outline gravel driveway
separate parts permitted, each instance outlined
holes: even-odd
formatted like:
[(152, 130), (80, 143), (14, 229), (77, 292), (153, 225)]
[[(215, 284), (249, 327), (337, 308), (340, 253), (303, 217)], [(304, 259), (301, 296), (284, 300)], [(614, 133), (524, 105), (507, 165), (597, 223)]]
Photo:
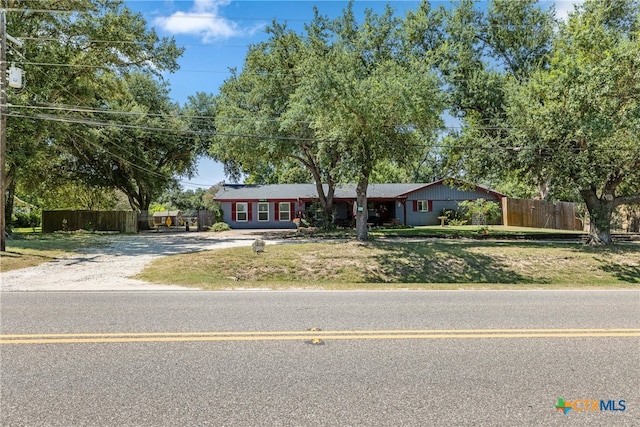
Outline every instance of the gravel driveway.
[(117, 235), (103, 236), (104, 240), (108, 241), (108, 245), (95, 248), (88, 248), (81, 251), (35, 267), (11, 271), (1, 274), (0, 291), (70, 291), (85, 290), (94, 291), (117, 290), (184, 290), (191, 289), (177, 286), (156, 285), (130, 278), (140, 272), (148, 263), (161, 257), (181, 253), (241, 246), (250, 246), (256, 237), (256, 233), (231, 231), (222, 233), (153, 233), (133, 235)]

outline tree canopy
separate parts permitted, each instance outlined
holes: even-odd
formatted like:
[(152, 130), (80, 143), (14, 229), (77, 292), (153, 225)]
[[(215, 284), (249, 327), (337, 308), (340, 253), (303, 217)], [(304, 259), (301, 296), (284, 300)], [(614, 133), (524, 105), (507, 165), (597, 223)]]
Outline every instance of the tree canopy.
[[(98, 0), (56, 0), (48, 3), (50, 11), (34, 10), (28, 2), (11, 2), (7, 15), (7, 32), (24, 41), (23, 49), (12, 49), (7, 52), (7, 60), (14, 61), (24, 69), (27, 77), (25, 86), (21, 91), (9, 90), (7, 94), (11, 107), (7, 123), (7, 156), (6, 160), (7, 218), (11, 213), (13, 197), (18, 183), (24, 191), (32, 191), (46, 183), (52, 186), (64, 185), (64, 181), (83, 182), (89, 188), (120, 188), (124, 187), (101, 177), (94, 162), (99, 157), (116, 163), (126, 157), (123, 153), (137, 150), (137, 140), (130, 139), (129, 146), (107, 135), (117, 124), (107, 110), (115, 106), (133, 114), (123, 121), (135, 122), (134, 118), (150, 112), (133, 106), (132, 81), (136, 79), (132, 73), (145, 74), (150, 87), (159, 84), (150, 81), (161, 78), (159, 72), (177, 70), (177, 59), (183, 52), (172, 39), (160, 39), (153, 30), (148, 29), (142, 15), (131, 12), (120, 0), (106, 2)], [(145, 168), (137, 153), (128, 159), (129, 168)], [(163, 176), (155, 175), (154, 180), (164, 179), (172, 173), (166, 167)], [(132, 207), (139, 208), (144, 205), (131, 196)], [(166, 92), (156, 91), (166, 97)], [(150, 126), (150, 118), (144, 126)]]
[[(25, 40), (23, 50), (9, 49), (7, 58), (22, 65), (29, 77), (26, 90), (8, 92), (11, 108), (7, 132), (7, 183), (9, 202), (17, 188), (26, 190), (78, 181), (99, 192), (107, 188), (124, 192), (135, 209), (142, 210), (172, 184), (176, 175), (192, 173), (197, 155), (204, 152), (224, 164), (226, 173), (235, 180), (245, 177), (247, 182), (315, 182), (326, 221), (331, 218), (334, 188), (341, 182), (357, 182), (357, 238), (366, 239), (366, 192), (369, 182), (434, 179), (446, 169), (453, 176), (544, 198), (584, 201), (591, 217), (590, 242), (609, 244), (612, 212), (619, 204), (640, 203), (640, 6), (639, 0), (585, 0), (564, 20), (557, 19), (553, 10), (534, 0), (461, 1), (450, 7), (432, 8), (427, 0), (401, 18), (388, 5), (380, 14), (369, 10), (357, 18), (351, 1), (338, 18), (330, 19), (315, 9), (314, 19), (299, 33), (275, 21), (268, 27), (266, 40), (250, 47), (241, 70), (234, 70), (216, 94), (195, 93), (184, 108), (172, 102), (159, 73), (176, 69), (181, 50), (172, 39), (159, 39), (140, 16), (129, 11), (121, 0), (54, 0), (55, 8), (71, 13), (48, 13), (27, 8), (26, 2), (11, 2), (7, 22), (10, 33)], [(447, 134), (443, 132), (444, 111), (460, 123)]]
[(70, 130), (73, 139), (65, 145), (64, 167), (68, 167), (71, 175), (89, 184), (118, 189), (128, 196), (131, 206), (138, 211), (147, 211), (151, 201), (170, 185), (175, 185), (175, 175), (192, 174), (198, 153), (202, 151), (199, 135), (191, 130), (189, 122), (179, 106), (171, 101), (166, 87), (147, 74), (133, 73), (125, 76), (123, 91), (118, 100), (105, 106), (107, 110), (118, 111), (106, 126), (91, 128), (84, 135), (75, 130)]
[[(249, 175), (248, 181), (270, 181), (275, 174), (282, 175), (286, 171), (296, 181), (315, 182), (326, 221), (330, 218), (335, 184), (339, 182), (340, 170), (336, 168), (341, 156), (334, 146), (318, 140), (306, 117), (283, 119), (292, 106), (291, 98), (303, 78), (300, 65), (310, 49), (309, 43), (300, 35), (275, 22), (267, 30), (268, 40), (250, 47), (242, 72), (236, 72), (224, 83), (215, 99), (215, 134), (208, 152), (215, 159), (224, 163), (225, 171), (236, 180), (243, 174)], [(301, 168), (307, 172), (301, 173)], [(326, 192), (323, 184), (327, 185)]]
[[(275, 23), (270, 29), (270, 40), (251, 49), (241, 73), (235, 75), (224, 84), (216, 101), (216, 138), (209, 152), (213, 157), (224, 162), (230, 172), (253, 172), (263, 164), (279, 165), (293, 160), (303, 165), (310, 173), (317, 186), (323, 208), (330, 210), (335, 184), (354, 179), (358, 184), (358, 206), (366, 206), (366, 192), (369, 180), (377, 164), (393, 161), (401, 161), (424, 151), (426, 142), (433, 141), (433, 135), (442, 124), (440, 114), (444, 106), (437, 79), (431, 69), (432, 64), (423, 57), (415, 57), (402, 44), (403, 21), (395, 16), (389, 7), (380, 15), (367, 11), (362, 24), (356, 20), (351, 2), (338, 19), (330, 20), (316, 12), (314, 21), (307, 25), (305, 34), (296, 34)], [(358, 211), (356, 219), (359, 239), (366, 239), (367, 209)], [(328, 192), (324, 192), (321, 184), (328, 184)]]
[(389, 7), (380, 16), (367, 10), (363, 23), (358, 23), (350, 5), (344, 12), (342, 17), (323, 26), (318, 26), (313, 33), (326, 35), (313, 38), (315, 48), (306, 56), (302, 66), (304, 77), (292, 98), (292, 106), (286, 116), (307, 117), (317, 138), (326, 142), (341, 154), (340, 166), (345, 177), (356, 182), (356, 223), (357, 235), (360, 240), (366, 239), (368, 218), (366, 194), (370, 178), (377, 164), (392, 161), (401, 161), (422, 154), (434, 134), (442, 125), (441, 114), (444, 108), (438, 79), (432, 71), (432, 64), (426, 57), (413, 55), (403, 47), (403, 21), (395, 16)]
[(561, 27), (554, 44), (549, 67), (536, 71), (527, 82), (515, 82), (509, 87), (507, 123), (513, 129), (508, 140), (521, 151), (513, 158), (516, 164), (529, 174), (541, 173), (541, 168), (556, 185), (574, 189), (585, 203), (590, 217), (590, 240), (592, 244), (611, 243), (610, 226), (613, 209), (620, 204), (640, 203), (640, 99), (640, 3), (636, 1), (616, 2), (587, 1), (578, 8)]
[(439, 40), (439, 64), (451, 94), (451, 107), (462, 122), (462, 130), (449, 141), (446, 155), (450, 170), (458, 176), (493, 182), (511, 183), (512, 187), (535, 185), (543, 198), (584, 201), (590, 216), (590, 243), (611, 243), (610, 231), (613, 208), (618, 204), (640, 202), (640, 177), (639, 110), (638, 95), (640, 91), (638, 69), (640, 43), (638, 34), (640, 6), (637, 0), (605, 1), (587, 1), (577, 7), (566, 22), (554, 19), (553, 10), (543, 10), (532, 1), (513, 2), (493, 0), (484, 12), (478, 10), (471, 1), (463, 2), (451, 12), (443, 13), (444, 35)]

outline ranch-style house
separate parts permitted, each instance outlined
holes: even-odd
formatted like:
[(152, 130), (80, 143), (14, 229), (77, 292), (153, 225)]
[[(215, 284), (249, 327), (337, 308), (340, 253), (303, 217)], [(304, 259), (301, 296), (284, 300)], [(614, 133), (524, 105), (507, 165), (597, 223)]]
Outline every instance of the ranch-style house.
[[(377, 225), (398, 224), (413, 226), (434, 225), (441, 223), (438, 218), (443, 209), (457, 210), (460, 201), (482, 199), (499, 202), (504, 195), (478, 185), (450, 185), (448, 181), (440, 180), (430, 183), (394, 184), (370, 184), (367, 193), (369, 222)], [(284, 184), (262, 185), (226, 184), (216, 193), (215, 200), (221, 203), (224, 222), (237, 229), (263, 229), (296, 228), (295, 218), (314, 216), (314, 211), (318, 197), (315, 184)], [(334, 199), (334, 220), (339, 224), (348, 224), (355, 216), (356, 209), (356, 184), (343, 184), (336, 187)]]

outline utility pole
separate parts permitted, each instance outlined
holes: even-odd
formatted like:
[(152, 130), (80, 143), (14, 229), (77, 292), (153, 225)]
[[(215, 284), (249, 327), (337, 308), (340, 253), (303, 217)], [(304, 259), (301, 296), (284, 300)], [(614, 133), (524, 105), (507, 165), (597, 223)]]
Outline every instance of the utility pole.
[(5, 178), (6, 150), (6, 110), (7, 106), (6, 63), (7, 38), (6, 23), (6, 12), (3, 8), (0, 12), (0, 105), (0, 252), (6, 252), (6, 218), (5, 212), (6, 182)]
[(0, 9), (0, 252), (6, 251), (6, 225), (7, 221), (5, 213), (6, 199), (6, 176), (5, 172), (6, 158), (6, 126), (8, 102), (7, 91), (7, 87), (22, 88), (22, 70), (16, 67), (12, 64), (9, 79), (7, 79), (7, 39), (19, 48), (23, 46), (22, 41), (7, 34), (6, 21), (6, 9)]

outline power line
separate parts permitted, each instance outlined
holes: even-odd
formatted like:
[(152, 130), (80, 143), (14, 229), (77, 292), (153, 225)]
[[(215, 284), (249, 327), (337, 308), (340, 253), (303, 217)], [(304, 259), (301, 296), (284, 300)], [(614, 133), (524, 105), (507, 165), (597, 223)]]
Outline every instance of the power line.
[[(115, 44), (144, 45), (144, 42), (139, 41), (119, 40), (93, 39), (89, 39), (82, 35), (70, 35), (68, 38), (73, 42), (76, 38), (79, 43), (88, 44)], [(186, 44), (181, 43), (181, 47), (195, 47), (220, 48), (241, 48), (245, 49), (253, 45), (253, 43), (247, 44), (223, 44), (185, 43)], [(21, 40), (26, 41), (44, 42), (49, 41), (60, 42), (60, 38), (48, 37), (18, 36)]]
[[(234, 21), (248, 21), (269, 22), (273, 21), (274, 17), (267, 18), (263, 17), (235, 16), (227, 16), (217, 15), (213, 13), (200, 13), (190, 12), (181, 12), (180, 19), (196, 19), (200, 20), (205, 19), (212, 19)], [(47, 13), (51, 14), (58, 13), (68, 14), (83, 13), (91, 13), (94, 11), (86, 10), (54, 9), (18, 8), (6, 8), (6, 12), (35, 13)], [(309, 18), (279, 18), (278, 21), (295, 22), (300, 22), (305, 23), (309, 21)], [(166, 16), (155, 17), (169, 19), (174, 15), (170, 15)]]
[[(108, 65), (76, 64), (62, 63), (38, 62), (20, 61), (21, 64), (39, 67), (51, 67), (96, 69), (101, 70), (121, 67), (140, 66), (148, 66), (148, 65), (133, 63), (124, 63), (122, 64), (112, 63)], [(176, 71), (190, 73), (228, 74), (233, 74), (229, 69), (225, 70), (185, 69), (180, 68)], [(269, 73), (265, 73), (260, 71), (256, 71), (251, 73), (247, 71), (242, 71), (243, 74), (252, 74), (260, 76), (279, 77), (302, 77), (302, 74)]]
[[(158, 178), (169, 179), (173, 177), (171, 177), (142, 166), (129, 160), (118, 154), (114, 153), (103, 146), (93, 141), (91, 141), (83, 136), (71, 130), (71, 131), (75, 137), (109, 154), (123, 163), (128, 165), (135, 169), (157, 176)], [(126, 150), (125, 150), (114, 142), (112, 142), (107, 139), (107, 141), (121, 150), (151, 167), (156, 167), (148, 161)], [(208, 184), (191, 183), (188, 181), (176, 179), (177, 182), (187, 185), (196, 187), (207, 186)], [(210, 186), (215, 184), (211, 184)]]
[(157, 176), (157, 177), (166, 179), (169, 178), (168, 176), (141, 166), (126, 159), (120, 155), (113, 153), (103, 146), (80, 135), (72, 131), (72, 132), (77, 138), (82, 140), (86, 143), (91, 145), (107, 153), (113, 157), (129, 165), (138, 170)]
[[(209, 131), (202, 131), (187, 129), (172, 129), (133, 125), (111, 122), (45, 115), (38, 115), (32, 116), (20, 114), (9, 113), (9, 117), (15, 117), (38, 120), (44, 120), (74, 124), (82, 124), (95, 127), (107, 127), (159, 132), (163, 132), (189, 134), (204, 136), (274, 140), (308, 142), (315, 142), (320, 143), (333, 141), (312, 137), (303, 137), (276, 135), (263, 135), (240, 133)], [(466, 145), (434, 144), (428, 144), (433, 148), (471, 150), (503, 150), (516, 152), (532, 150), (532, 148), (525, 146), (488, 146)], [(638, 150), (631, 147), (593, 147), (600, 151), (625, 151), (634, 152)], [(513, 131), (517, 129), (513, 128), (500, 127), (481, 127), (472, 129), (477, 130), (496, 130)], [(406, 146), (420, 147), (424, 144), (406, 143)], [(462, 129), (465, 127), (445, 127), (442, 129), (448, 129), (452, 130)]]
[(75, 118), (63, 117), (47, 115), (38, 115), (32, 116), (20, 114), (10, 113), (7, 116), (31, 119), (36, 119), (43, 120), (66, 123), (82, 124), (95, 127), (111, 127), (159, 132), (179, 133), (188, 134), (207, 135), (212, 133), (208, 132), (184, 129), (176, 129), (151, 127), (110, 122), (104, 122)]
[[(100, 65), (78, 64), (55, 63), (35, 62), (25, 61), (21, 61), (21, 64), (28, 65), (46, 67), (54, 67), (75, 68), (98, 69), (108, 69), (120, 67), (128, 67), (133, 65), (148, 66), (132, 63), (117, 64), (115, 63), (108, 65)], [(223, 74), (228, 74), (231, 72), (228, 70), (224, 71), (216, 70), (187, 70), (179, 69), (180, 72), (202, 73)], [(280, 76), (277, 74), (272, 74), (275, 76)], [(262, 72), (260, 75), (264, 75)]]
[[(128, 116), (135, 116), (158, 117), (164, 118), (168, 117), (182, 119), (187, 119), (208, 120), (212, 121), (216, 120), (223, 121), (244, 121), (267, 122), (279, 123), (281, 120), (274, 118), (261, 118), (208, 116), (184, 114), (163, 113), (153, 113), (106, 109), (92, 108), (80, 106), (68, 105), (35, 106), (11, 104), (11, 108), (56, 111), (85, 113), (92, 114), (108, 114)], [(298, 120), (290, 122), (301, 124), (310, 124), (309, 121)]]
[(214, 116), (203, 116), (166, 113), (168, 114), (152, 113), (131, 111), (103, 109), (69, 105), (35, 106), (10, 104), (11, 108), (27, 109), (56, 111), (71, 112), (88, 113), (92, 114), (96, 113), (103, 114), (111, 114), (129, 116), (163, 117), (199, 119), (214, 119)]
[[(132, 162), (120, 156), (115, 155), (103, 147), (102, 148), (108, 153), (124, 162), (129, 164), (133, 167), (146, 172), (151, 173), (163, 178), (163, 179), (167, 179), (167, 175), (158, 174), (150, 169), (144, 168), (139, 165)], [(68, 93), (72, 97), (78, 99), (73, 93), (69, 92), (67, 88), (63, 86), (58, 82), (53, 80), (47, 73), (42, 72), (38, 70), (43, 76), (47, 80), (59, 88), (64, 92)], [(194, 186), (210, 186), (210, 185), (191, 183), (187, 181), (179, 179), (176, 179), (177, 182), (187, 185)], [(154, 167), (151, 163), (129, 152), (130, 155), (141, 160), (149, 166)], [(86, 142), (95, 145), (97, 144), (90, 141), (74, 132), (74, 135), (78, 136)], [(117, 146), (119, 149), (123, 149), (114, 142), (113, 144)], [(27, 108), (30, 106), (17, 106)], [(59, 106), (55, 106), (54, 108), (59, 108)], [(126, 113), (124, 112), (118, 112), (121, 113)]]

